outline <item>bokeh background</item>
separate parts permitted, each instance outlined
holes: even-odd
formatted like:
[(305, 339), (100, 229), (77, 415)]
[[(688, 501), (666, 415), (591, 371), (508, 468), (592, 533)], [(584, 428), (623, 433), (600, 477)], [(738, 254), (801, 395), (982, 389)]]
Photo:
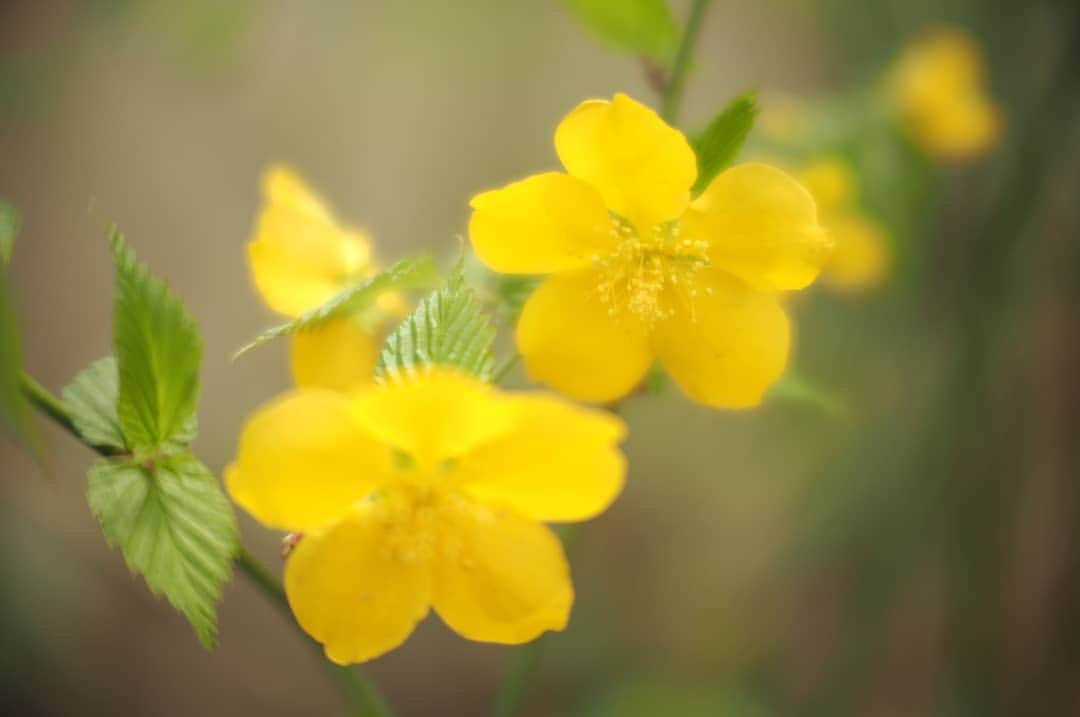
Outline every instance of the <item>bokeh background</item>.
[[(754, 412), (711, 412), (672, 392), (629, 401), (631, 479), (618, 504), (584, 531), (573, 562), (579, 596), (571, 627), (552, 641), (521, 714), (649, 717), (665, 715), (1080, 715), (1080, 164), (1078, 10), (1073, 0), (715, 0), (707, 18), (683, 113), (686, 127), (700, 127), (733, 96), (751, 88), (808, 98), (835, 97), (872, 83), (909, 36), (926, 26), (958, 23), (978, 36), (988, 56), (992, 90), (1009, 117), (998, 151), (969, 166), (941, 168), (907, 150), (874, 151), (867, 208), (887, 224), (898, 259), (886, 285), (856, 297), (815, 290), (793, 302), (799, 331), (793, 364), (814, 389), (776, 397)], [(348, 220), (370, 228), (385, 261), (422, 249), (453, 257), (472, 193), (556, 165), (551, 140), (555, 123), (581, 99), (621, 91), (655, 101), (639, 62), (598, 45), (557, 2), (215, 2), (9, 0), (0, 5), (0, 193), (24, 211), (12, 265), (27, 369), (55, 393), (83, 366), (110, 352), (112, 269), (103, 229), (118, 221), (143, 260), (182, 296), (201, 327), (205, 346), (198, 454), (217, 471), (231, 458), (244, 415), (289, 384), (285, 342), (230, 361), (233, 350), (274, 321), (252, 290), (244, 250), (258, 202), (257, 175), (271, 161), (297, 166)], [(0, 712), (12, 715), (320, 715), (340, 712), (340, 696), (296, 631), (238, 574), (228, 586), (220, 612), (221, 646), (207, 655), (181, 617), (128, 573), (119, 554), (107, 548), (83, 495), (91, 452), (44, 424), (49, 459), (45, 471), (0, 435)], [(485, 715), (510, 650), (462, 641), (431, 617), (408, 643), (367, 668), (402, 715)], [(242, 516), (243, 540), (277, 570), (278, 537)]]

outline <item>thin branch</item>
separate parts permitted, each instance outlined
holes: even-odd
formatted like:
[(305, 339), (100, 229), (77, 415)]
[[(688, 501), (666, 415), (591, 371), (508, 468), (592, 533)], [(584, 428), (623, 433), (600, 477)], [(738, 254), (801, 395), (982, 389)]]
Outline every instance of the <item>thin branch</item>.
[[(306, 641), (315, 647), (321, 659), (328, 667), (346, 699), (352, 713), (358, 717), (393, 717), (393, 713), (372, 683), (357, 669), (336, 665), (326, 660), (319, 645), (303, 632)], [(116, 452), (108, 447), (92, 445), (84, 440), (79, 434), (69, 411), (62, 401), (54, 396), (38, 382), (26, 373), (20, 375), (20, 388), (30, 404), (75, 438), (104, 457), (116, 456)], [(247, 576), (264, 597), (268, 599), (295, 625), (284, 589), (272, 573), (241, 546), (234, 557), (235, 566)]]
[(677, 122), (685, 83), (709, 0), (694, 0), (676, 55), (670, 76), (667, 81), (662, 100), (661, 115), (665, 121), (674, 126)]

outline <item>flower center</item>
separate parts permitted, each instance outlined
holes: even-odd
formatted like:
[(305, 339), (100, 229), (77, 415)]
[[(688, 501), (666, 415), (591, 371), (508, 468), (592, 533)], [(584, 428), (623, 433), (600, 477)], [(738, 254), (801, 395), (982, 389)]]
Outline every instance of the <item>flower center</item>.
[(400, 466), (394, 481), (385, 486), (372, 497), (375, 515), (383, 530), (382, 548), (385, 556), (404, 563), (426, 562), (441, 554), (450, 554), (458, 550), (454, 540), (447, 540), (445, 526), (460, 519), (461, 514), (470, 508), (467, 499), (443, 480), (453, 469), (452, 464), (438, 467), (433, 475), (426, 475), (409, 467)]
[(682, 238), (678, 221), (654, 225), (647, 233), (641, 233), (631, 223), (613, 215), (611, 234), (620, 240), (613, 253), (603, 257), (594, 254), (593, 262), (599, 269), (602, 277), (597, 289), (600, 302), (605, 305), (610, 316), (617, 319), (626, 314), (634, 315), (650, 328), (658, 321), (672, 317), (678, 308), (685, 308), (693, 316), (694, 297), (698, 294), (696, 274), (709, 264), (706, 242)]

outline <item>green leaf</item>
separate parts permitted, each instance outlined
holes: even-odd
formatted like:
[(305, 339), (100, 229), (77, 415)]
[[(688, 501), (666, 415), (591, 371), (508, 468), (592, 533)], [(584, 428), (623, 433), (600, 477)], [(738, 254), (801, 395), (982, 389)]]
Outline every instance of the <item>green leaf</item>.
[(117, 413), (118, 383), (117, 361), (112, 355), (95, 362), (75, 376), (71, 383), (62, 390), (62, 398), (70, 412), (77, 431), (82, 438), (91, 445), (107, 447), (123, 451), (127, 448)]
[(21, 225), (21, 216), (19, 211), (14, 205), (0, 198), (0, 264), (6, 265), (10, 263), (13, 247)]
[(137, 453), (152, 453), (183, 448), (193, 440), (197, 431), (197, 408), (201, 354), (201, 340), (195, 323), (182, 304), (163, 283), (155, 278), (138, 262), (121, 234), (114, 229), (111, 239), (117, 274), (114, 314), (114, 342), (118, 368), (117, 416), (128, 446)]
[(0, 423), (18, 441), (36, 457), (39, 456), (37, 436), (33, 430), (27, 403), (21, 391), (20, 380), (22, 369), (22, 357), (21, 340), (9, 276), (5, 266), (0, 265)]
[(563, 0), (567, 8), (597, 40), (613, 49), (648, 56), (665, 64), (672, 58), (678, 45), (680, 33), (678, 25), (667, 2), (663, 0)]
[(510, 323), (516, 322), (526, 302), (533, 292), (542, 282), (544, 277), (532, 275), (497, 275), (494, 281), (494, 292), (499, 304), (500, 319)]
[(750, 92), (735, 99), (719, 114), (713, 119), (702, 133), (695, 138), (692, 144), (698, 161), (698, 178), (693, 189), (693, 195), (698, 195), (705, 189), (718, 173), (732, 163), (740, 151), (754, 124), (758, 111), (756, 92)]
[(361, 311), (373, 305), (378, 296), (386, 292), (431, 287), (439, 277), (431, 255), (421, 255), (401, 260), (385, 271), (367, 278), (344, 289), (320, 307), (307, 312), (290, 321), (263, 332), (254, 340), (240, 349), (234, 356), (234, 359), (274, 339), (316, 327), (332, 318)]
[(28, 402), (22, 392), (22, 344), (14, 298), (14, 294), (8, 268), (14, 243), (19, 230), (20, 218), (18, 209), (0, 198), (0, 425), (40, 463), (42, 454), (40, 437), (31, 418)]
[(90, 470), (88, 488), (89, 503), (109, 544), (121, 549), (129, 569), (142, 575), (154, 595), (164, 593), (170, 603), (188, 618), (202, 643), (210, 650), (216, 643), (216, 605), (231, 574), (231, 563), (238, 544), (235, 516), (216, 478), (190, 453), (167, 456), (151, 465), (116, 459), (98, 461)]
[(494, 357), (492, 349), (495, 332), (474, 293), (465, 283), (463, 272), (463, 259), (459, 261), (452, 271), (446, 286), (427, 297), (416, 308), (386, 340), (376, 367), (376, 377), (380, 379), (395, 379), (415, 374), (418, 368), (435, 365), (460, 367), (485, 380), (490, 380), (494, 371)]

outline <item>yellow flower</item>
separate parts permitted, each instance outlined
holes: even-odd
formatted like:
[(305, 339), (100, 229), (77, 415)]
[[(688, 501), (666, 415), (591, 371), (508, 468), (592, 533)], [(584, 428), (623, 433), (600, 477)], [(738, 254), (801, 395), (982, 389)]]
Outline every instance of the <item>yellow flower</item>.
[(962, 161), (976, 158), (993, 148), (999, 140), (1003, 123), (1001, 110), (988, 94), (985, 63), (980, 47), (968, 33), (958, 28), (937, 28), (926, 32), (909, 44), (897, 61), (890, 78), (890, 95), (915, 141), (930, 154), (946, 161)]
[(845, 159), (834, 156), (825, 156), (806, 166), (796, 175), (814, 196), (821, 214), (822, 223), (833, 240), (835, 248), (822, 273), (822, 280), (828, 285), (840, 291), (857, 291), (871, 288), (881, 284), (885, 278), (889, 260), (889, 253), (884, 231), (877, 222), (860, 212), (857, 204), (856, 177), (854, 170)]
[(433, 607), (446, 624), (467, 639), (507, 644), (528, 642), (547, 630), (560, 630), (566, 625), (574, 596), (569, 569), (560, 541), (541, 521), (571, 522), (589, 519), (604, 511), (622, 490), (626, 463), (617, 445), (626, 435), (622, 421), (604, 412), (576, 407), (553, 396), (537, 393), (502, 393), (489, 384), (448, 370), (432, 370), (408, 382), (373, 386), (351, 395), (315, 388), (299, 388), (257, 411), (243, 430), (236, 460), (226, 471), (226, 482), (233, 499), (268, 527), (305, 533), (286, 564), (285, 588), (298, 623), (325, 647), (328, 658), (340, 664), (369, 660), (399, 646)]
[(640, 103), (620, 93), (611, 101), (593, 100), (582, 103), (561, 122), (555, 134), (555, 148), (568, 173), (541, 173), (475, 197), (469, 229), (475, 252), (488, 267), (503, 273), (551, 274), (526, 302), (517, 329), (517, 345), (530, 376), (578, 399), (601, 402), (619, 399), (635, 387), (657, 358), (685, 393), (696, 401), (715, 407), (747, 407), (759, 403), (765, 390), (784, 370), (789, 348), (789, 323), (775, 292), (800, 289), (813, 282), (827, 256), (828, 245), (810, 193), (785, 173), (763, 164), (743, 164), (720, 173), (697, 199), (690, 201), (697, 173), (696, 158), (685, 137)]
[[(264, 204), (257, 221), (254, 238), (248, 245), (249, 262), (256, 287), (265, 301), (274, 310), (291, 318), (322, 305), (350, 283), (375, 273), (378, 269), (372, 262), (370, 240), (361, 230), (340, 225), (326, 206), (292, 170), (276, 165), (265, 173), (262, 180)], [(372, 315), (337, 318), (318, 328), (293, 335), (291, 351), (291, 367), (295, 382), (302, 386), (320, 386), (345, 392), (372, 383), (378, 348), (377, 335), (381, 316), (377, 310)], [(380, 308), (398, 313), (397, 297), (385, 295), (378, 300)]]

